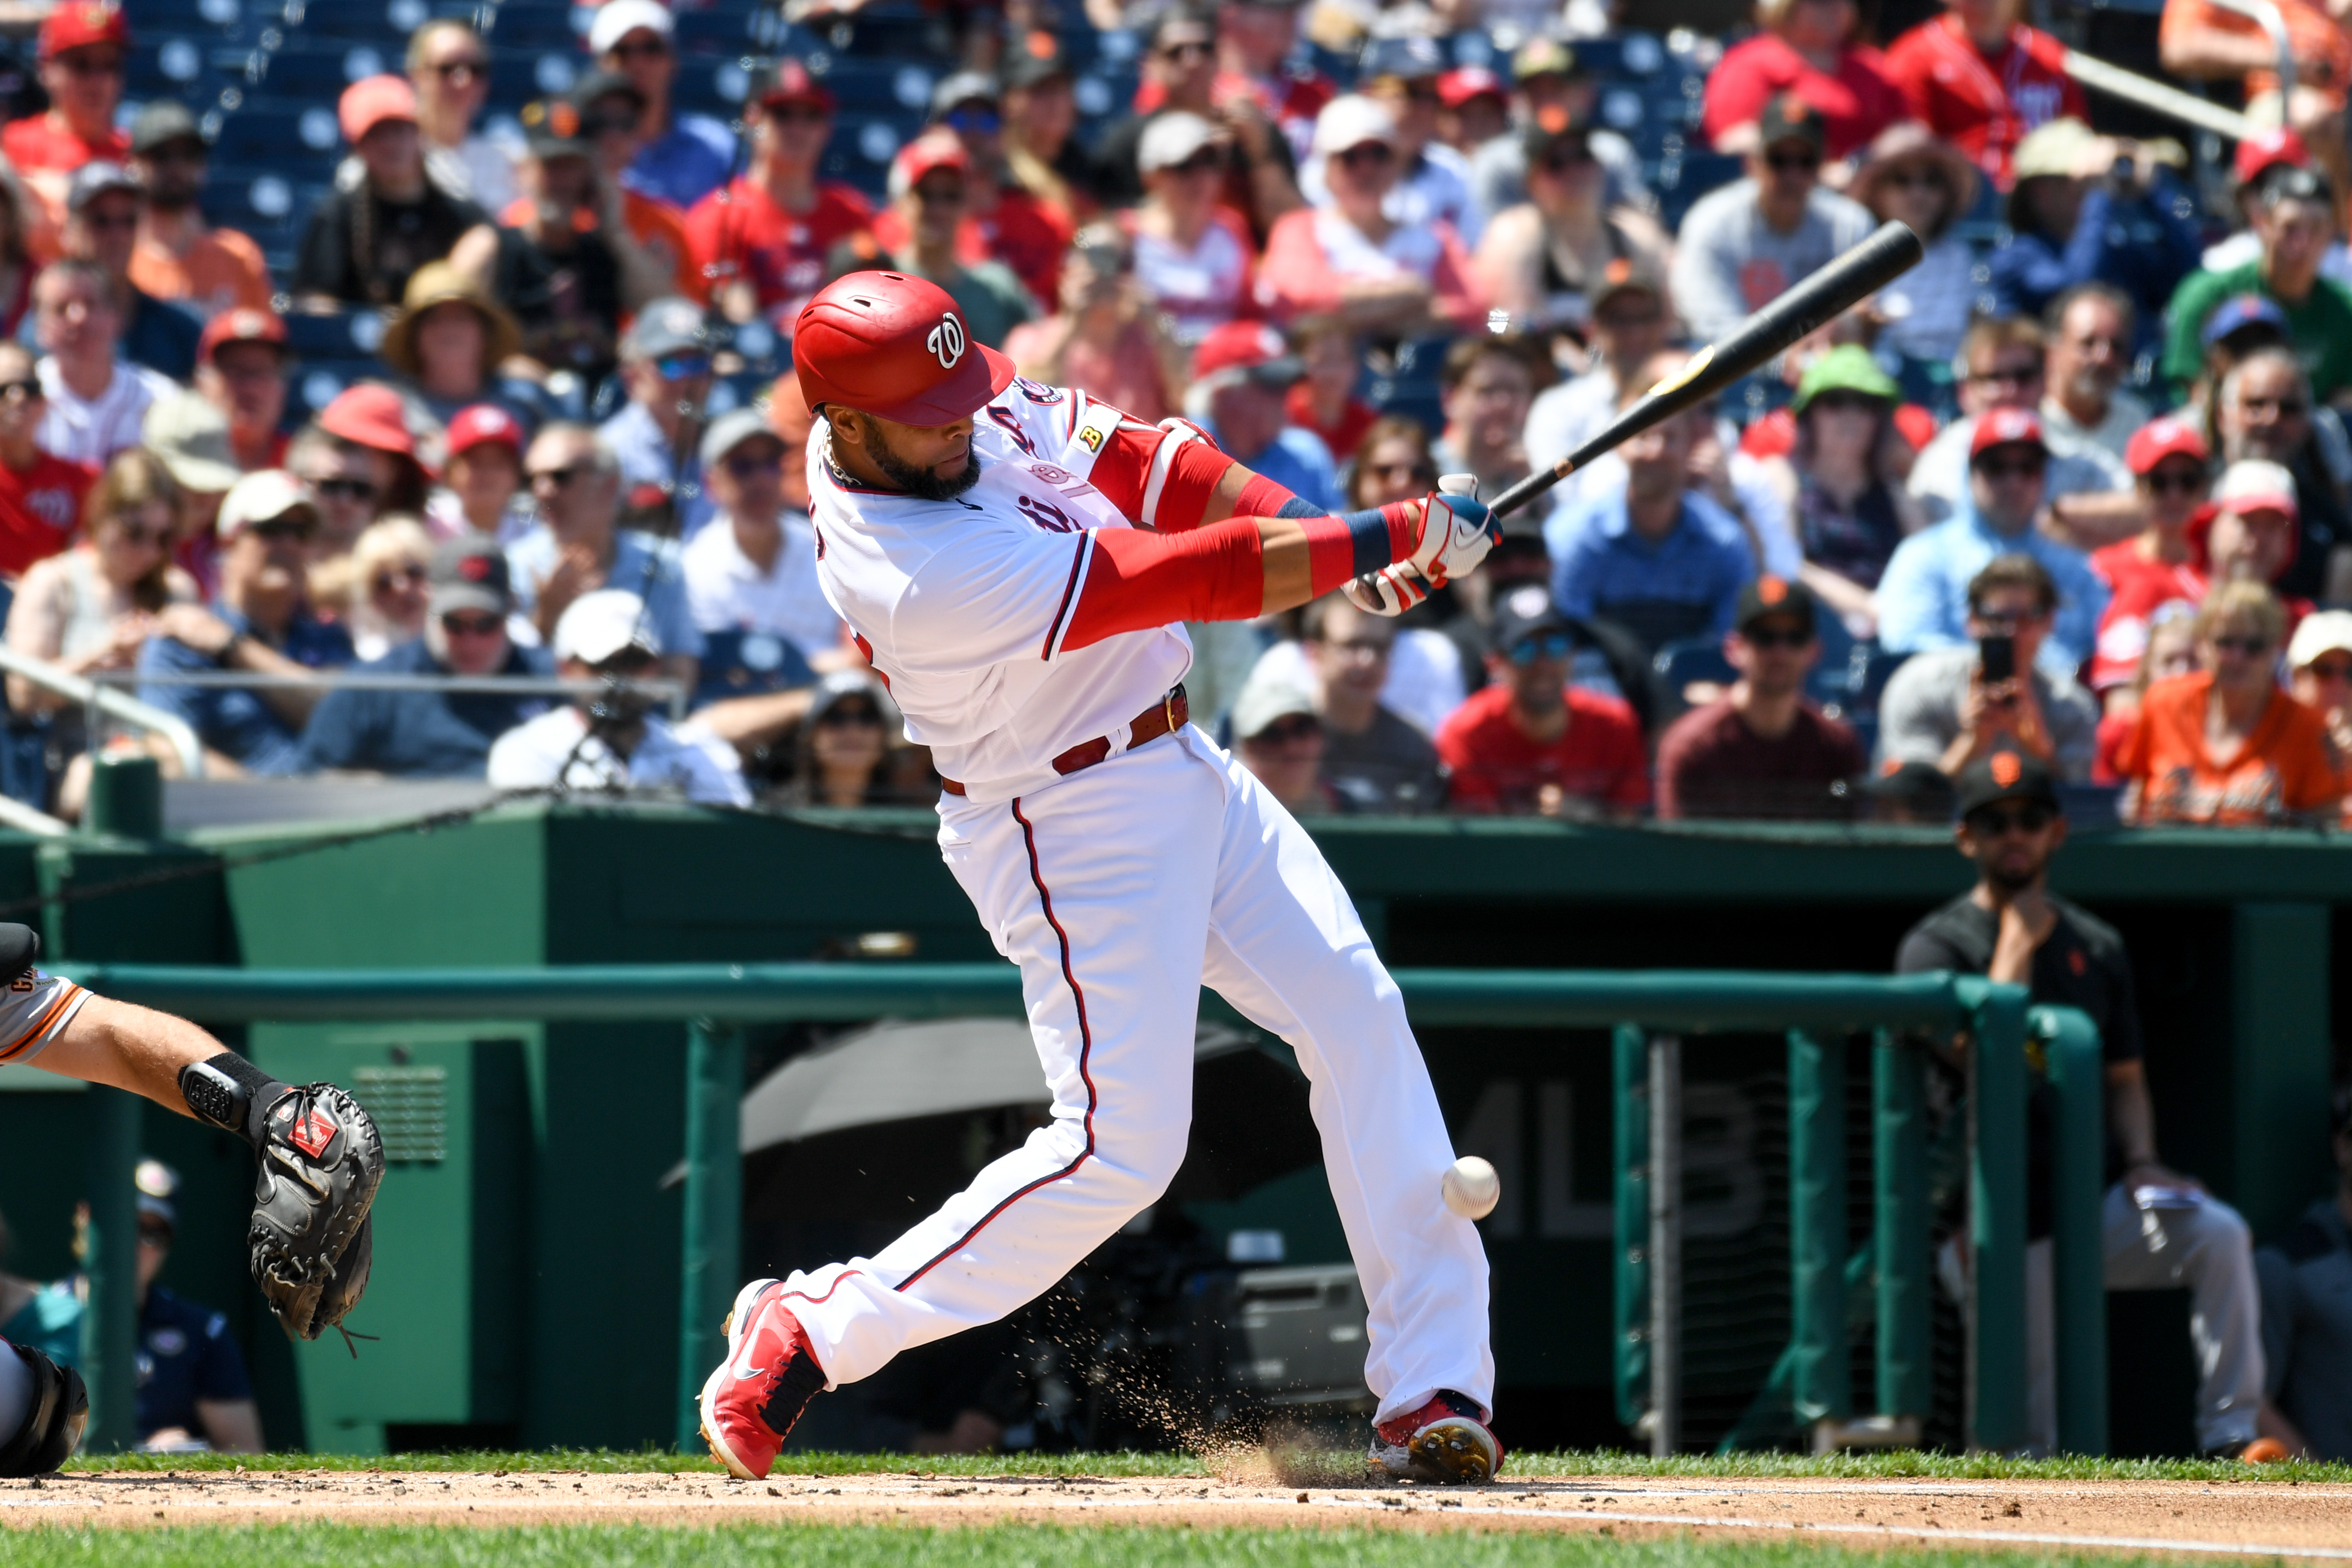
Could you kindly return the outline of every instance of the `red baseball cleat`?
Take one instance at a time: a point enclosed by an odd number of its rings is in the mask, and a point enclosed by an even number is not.
[[[1505,1458],[1502,1447],[1483,1420],[1478,1404],[1451,1390],[1441,1390],[1420,1408],[1377,1426],[1367,1465],[1374,1475],[1445,1484],[1490,1481],[1499,1470]]]
[[[701,1429],[714,1457],[740,1479],[762,1479],[768,1475],[787,1436],[812,1396],[824,1388],[827,1377],[814,1358],[801,1323],[782,1303],[780,1280],[761,1279],[743,1286],[722,1328],[729,1337],[729,1357],[710,1374],[700,1399]]]

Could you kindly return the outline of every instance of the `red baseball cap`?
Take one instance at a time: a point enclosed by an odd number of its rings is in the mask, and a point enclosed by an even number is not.
[[[2259,131],[2237,142],[2233,163],[2234,176],[2241,184],[2250,184],[2267,169],[2280,163],[2306,168],[2312,166],[2312,157],[2303,138],[2294,129],[2283,127]]]
[[[1207,333],[1196,347],[1193,364],[1195,381],[1235,381],[1243,377],[1287,383],[1303,375],[1303,365],[1291,353],[1281,332],[1264,321],[1239,320],[1223,323]]]
[[[2166,458],[2176,456],[2188,457],[2201,464],[2210,460],[2210,450],[2203,437],[2191,422],[2168,416],[2151,420],[2136,431],[2127,443],[2124,458],[2127,467],[2135,475],[2147,476]]]
[[[320,411],[315,421],[320,429],[364,447],[416,458],[416,439],[407,426],[401,395],[385,385],[362,383],[343,390]]]
[[[121,9],[90,0],[68,0],[53,10],[41,23],[38,37],[38,57],[47,60],[66,50],[106,43],[127,47],[132,40],[127,18]]]
[[[524,448],[523,430],[519,421],[505,409],[491,404],[478,404],[463,409],[451,418],[446,430],[446,452],[452,457],[483,444],[493,443],[504,445],[520,456]]]
[[[416,121],[416,103],[413,87],[404,76],[379,74],[355,82],[345,89],[339,101],[338,115],[341,131],[347,141],[356,145],[373,128],[385,121]]]
[[[1439,76],[1436,89],[1442,102],[1446,108],[1456,109],[1481,96],[1507,97],[1507,89],[1498,74],[1486,67],[1459,67]]]
[[[2048,450],[2042,426],[2036,414],[2030,410],[2019,408],[1994,408],[1979,416],[1970,442],[1969,454],[1971,461],[1992,447],[2008,444],[2028,444]]]
[[[941,168],[950,168],[961,174],[969,170],[971,162],[960,138],[952,131],[940,128],[916,137],[901,149],[893,163],[890,184],[893,193],[911,189],[929,174]]]
[[[1013,361],[973,341],[953,298],[933,282],[893,271],[849,273],[819,291],[799,313],[793,331],[794,369],[801,390],[813,410],[833,402],[898,423],[934,427],[969,416],[1011,384],[1016,374]]]
[[[197,354],[198,363],[211,363],[217,349],[229,342],[257,342],[272,346],[283,359],[288,352],[288,331],[282,319],[275,311],[245,307],[226,310],[211,319],[200,337]]]
[[[810,104],[830,113],[835,107],[835,95],[811,74],[802,60],[789,56],[780,58],[770,71],[755,80],[752,100],[762,107],[798,104]]]

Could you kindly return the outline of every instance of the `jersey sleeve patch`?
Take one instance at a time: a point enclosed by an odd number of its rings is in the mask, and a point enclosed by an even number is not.
[[[38,1056],[63,1030],[90,994],[76,983],[36,970],[19,977],[0,996],[0,1064],[25,1064]]]

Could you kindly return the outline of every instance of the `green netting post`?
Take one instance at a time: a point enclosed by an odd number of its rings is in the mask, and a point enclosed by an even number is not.
[[[698,1398],[703,1383],[726,1352],[720,1327],[738,1285],[741,1205],[740,1131],[744,1065],[743,1037],[739,1026],[698,1017],[689,1026],[687,1077],[687,1127],[682,1236],[683,1250],[678,1345],[680,1407],[677,1440],[681,1452],[700,1452]]]
[[[1630,1427],[1648,1410],[1650,1376],[1648,1345],[1649,1305],[1649,1117],[1647,1036],[1641,1025],[1622,1024],[1614,1028],[1612,1045],[1615,1265],[1614,1277],[1614,1371],[1619,1419]]]
[[[88,1117],[87,1174],[89,1217],[85,1231],[84,1271],[89,1292],[81,1324],[80,1370],[88,1385],[90,1419],[85,1447],[91,1451],[126,1451],[136,1447],[137,1327],[137,1232],[135,1172],[141,1145],[144,1100],[121,1089],[92,1085],[86,1097]]]
[[[1799,1424],[1808,1428],[1823,1420],[1845,1421],[1853,1409],[1846,1332],[1846,1204],[1844,1105],[1845,1043],[1841,1036],[1820,1040],[1800,1029],[1788,1032],[1792,1334],[1792,1403]]]
[[[1876,1407],[1881,1415],[1925,1418],[1931,1409],[1929,1218],[1925,1166],[1924,1070],[1918,1048],[1887,1029],[1874,1031],[1873,1050],[1874,1147],[1874,1246],[1876,1268]]]
[[[2100,1036],[2088,1016],[2073,1008],[2036,1007],[2032,1016],[2034,1035],[2046,1043],[2049,1078],[2055,1091],[2053,1185],[2053,1275],[2058,1450],[2064,1454],[2104,1455],[2107,1450],[2107,1372],[2103,1225],[2105,1160],[2103,1050]]]
[[[1969,1363],[1969,1440],[1972,1448],[1994,1452],[2018,1452],[2032,1439],[2028,1424],[2024,1281],[2025,1217],[2026,993],[2021,986],[1963,980],[1963,1001],[1970,1003],[1974,1025],[1969,1058],[1971,1141],[1970,1195],[1973,1292]]]

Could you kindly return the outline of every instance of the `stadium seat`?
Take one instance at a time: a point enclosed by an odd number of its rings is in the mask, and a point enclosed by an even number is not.
[[[1685,689],[1696,681],[1729,686],[1738,676],[1725,656],[1719,638],[1692,637],[1673,641],[1659,648],[1653,658],[1653,667],[1667,690],[1679,699]]]

